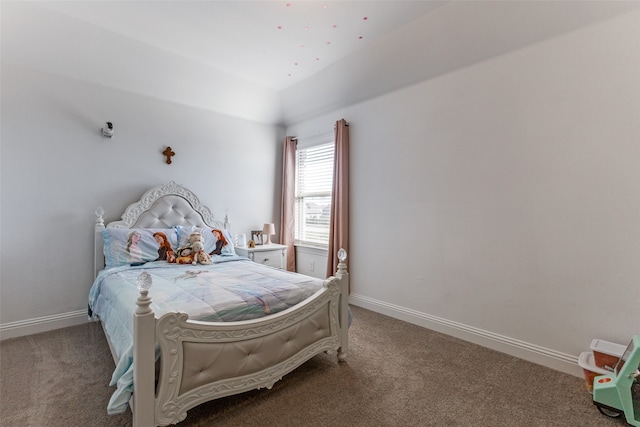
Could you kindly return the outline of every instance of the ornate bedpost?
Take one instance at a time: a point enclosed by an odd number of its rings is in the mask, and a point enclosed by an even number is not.
[[[95,222],[94,231],[94,278],[96,277],[98,272],[104,268],[104,257],[103,248],[102,229],[105,228],[103,216],[105,211],[99,206],[95,211],[96,218]]]
[[[231,227],[231,223],[228,218],[228,210],[225,214],[224,220],[223,227],[225,230],[230,231]]]
[[[152,284],[151,276],[147,272],[143,271],[136,280],[140,294],[136,302],[137,306],[134,317],[134,334],[133,397],[133,427],[155,427],[155,421],[155,316],[150,306],[151,302],[148,292]]]
[[[339,261],[336,276],[340,281],[341,292],[340,301],[340,334],[341,346],[338,352],[338,359],[345,362],[348,351],[348,339],[349,317],[348,297],[349,293],[349,276],[345,262],[347,255],[345,249],[341,248],[337,254]]]

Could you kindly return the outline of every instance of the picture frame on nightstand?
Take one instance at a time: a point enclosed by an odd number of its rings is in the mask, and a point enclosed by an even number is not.
[[[255,243],[255,245],[261,245],[263,244],[262,237],[262,230],[252,230],[251,233],[251,241],[252,239]]]

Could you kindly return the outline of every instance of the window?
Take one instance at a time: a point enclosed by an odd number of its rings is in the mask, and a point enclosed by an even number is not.
[[[334,158],[334,142],[302,148],[299,146],[296,152],[296,187],[295,210],[295,244],[328,248],[329,235]]]

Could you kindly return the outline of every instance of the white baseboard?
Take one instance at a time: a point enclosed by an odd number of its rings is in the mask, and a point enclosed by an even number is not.
[[[350,304],[360,307],[461,339],[489,348],[563,372],[579,377],[583,376],[582,368],[578,364],[577,357],[494,333],[467,325],[392,304],[355,294],[351,294],[349,298]],[[0,325],[0,340],[29,335],[81,324],[89,321],[86,309],[78,311],[8,323]]]
[[[582,369],[578,364],[578,357],[559,352],[515,339],[442,318],[402,307],[352,293],[349,298],[349,303],[397,319],[458,338],[544,366],[578,377],[584,376]]]
[[[0,340],[29,335],[77,325],[88,322],[88,314],[86,309],[71,312],[13,322],[0,325]]]

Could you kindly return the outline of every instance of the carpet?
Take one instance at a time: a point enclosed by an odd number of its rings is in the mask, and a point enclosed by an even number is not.
[[[276,383],[272,389],[256,390],[206,403],[190,410],[186,419],[179,426],[435,426],[565,426],[588,427],[625,426],[624,420],[604,417],[596,409],[582,379],[357,307],[352,307],[353,323],[350,329],[350,351],[346,363],[339,363],[334,356],[321,353]],[[114,388],[108,386],[114,365],[102,328],[96,322],[0,342],[0,425],[10,427],[131,426],[131,412],[113,416],[106,415],[107,402]]]

